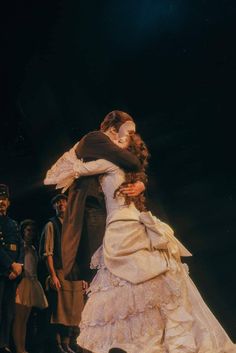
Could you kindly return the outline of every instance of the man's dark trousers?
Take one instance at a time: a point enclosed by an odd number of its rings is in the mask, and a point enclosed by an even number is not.
[[[17,282],[16,280],[10,280],[6,277],[4,276],[0,276],[0,348],[5,346],[9,346],[9,340],[12,321],[13,321],[15,305],[15,298]]]

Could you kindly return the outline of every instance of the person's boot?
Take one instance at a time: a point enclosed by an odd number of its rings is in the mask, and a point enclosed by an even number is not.
[[[76,343],[72,344],[70,344],[70,348],[76,353],[83,353],[84,352],[82,348]]]
[[[80,333],[79,327],[75,326],[71,326],[70,329],[70,340],[69,347],[76,353],[83,353],[83,349],[77,344],[77,339],[79,335],[79,331]]]
[[[83,353],[83,349],[78,345],[76,341],[71,341],[69,347],[76,353]]]
[[[60,343],[57,343],[54,348],[53,351],[53,353],[67,353],[67,351],[65,351]]]
[[[75,353],[75,351],[71,349],[68,343],[62,343],[61,345],[64,351],[68,353]]]
[[[77,344],[77,342],[73,343],[72,344],[71,342],[70,347],[75,353],[83,353],[83,349]]]

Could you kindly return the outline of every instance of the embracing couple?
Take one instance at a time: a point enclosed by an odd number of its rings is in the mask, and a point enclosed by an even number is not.
[[[91,281],[88,291],[88,299],[82,314],[78,342],[80,346],[95,353],[121,352],[136,353],[188,353],[192,352],[211,353],[236,353],[236,348],[207,306],[190,278],[186,267],[181,261],[181,257],[192,255],[175,237],[170,227],[145,210],[143,192],[145,188],[146,178],[145,170],[149,154],[146,146],[139,135],[135,133],[135,124],[131,116],[122,111],[113,111],[106,116],[99,131],[89,133],[69,151],[65,153],[47,173],[45,184],[56,184],[58,188],[69,188],[69,194],[67,212],[63,225],[62,252],[64,270],[68,280],[85,279]]]

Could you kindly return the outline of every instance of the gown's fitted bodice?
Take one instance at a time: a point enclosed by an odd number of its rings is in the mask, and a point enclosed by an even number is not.
[[[117,194],[115,198],[114,196],[115,192],[119,187],[125,180],[125,175],[124,171],[114,165],[113,166],[108,173],[104,175],[101,179],[101,184],[103,192],[104,193],[107,212],[107,225],[115,218],[117,219],[118,216],[121,215],[126,218],[125,215],[131,219],[138,220],[139,218],[139,212],[136,208],[132,202],[129,206],[125,202],[125,198],[121,195]]]
[[[126,218],[138,220],[140,212],[136,208],[133,203],[129,205],[125,205],[125,200],[123,196],[119,196],[113,197],[116,190],[125,180],[125,172],[114,164],[106,160],[100,159],[92,162],[83,163],[79,160],[74,164],[74,169],[78,174],[78,176],[85,176],[97,174],[104,174],[101,178],[101,185],[105,198],[107,213],[107,224],[111,222],[115,218],[121,217],[121,219]]]
[[[116,210],[117,210],[125,206],[125,202],[124,197],[120,196],[116,197],[114,197],[114,193],[117,188],[125,181],[125,175],[123,171],[114,165],[113,167],[108,174],[105,174],[101,179],[101,184],[103,192],[105,197],[107,210],[107,215],[109,215]]]

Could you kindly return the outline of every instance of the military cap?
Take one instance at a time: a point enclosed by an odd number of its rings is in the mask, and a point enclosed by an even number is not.
[[[51,205],[54,205],[58,200],[63,199],[67,200],[68,199],[67,195],[63,194],[58,194],[54,196],[51,200]]]
[[[9,198],[9,190],[8,186],[4,184],[0,184],[0,197]]]

